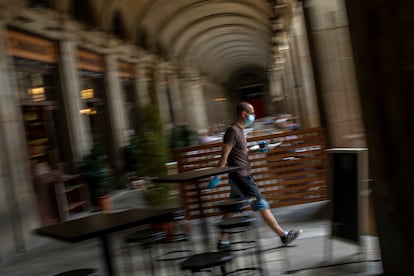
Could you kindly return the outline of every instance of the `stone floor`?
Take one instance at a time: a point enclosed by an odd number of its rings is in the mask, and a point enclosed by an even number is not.
[[[260,245],[262,244],[264,264],[266,275],[373,275],[378,275],[382,273],[382,267],[377,236],[362,236],[360,246],[330,237],[330,223],[326,216],[327,202],[315,203],[272,209],[281,224],[285,229],[296,228],[302,228],[304,232],[297,240],[287,247],[282,247],[281,243],[259,218]],[[0,266],[0,275],[15,276],[25,275],[38,276],[53,275],[60,272],[77,268],[91,267],[97,269],[100,275],[105,275],[104,265],[101,260],[101,254],[99,240],[90,240],[74,244],[66,243],[43,237],[36,237],[36,244],[26,252],[9,259]],[[121,232],[112,236],[116,261],[116,270],[119,275],[150,275],[149,270],[141,265],[141,261],[144,253],[137,248],[133,250],[134,272],[125,260],[125,251],[121,241],[126,232]],[[196,219],[192,223],[192,243],[190,247],[196,252],[202,252],[201,232]],[[178,263],[171,263],[157,266],[158,270],[157,275],[186,275],[178,269]],[[250,260],[250,256],[242,256],[233,261],[233,266],[247,265]],[[218,232],[211,230],[212,247],[214,247]],[[212,271],[212,273],[204,273],[198,275],[220,275],[219,271]],[[209,218],[209,224],[213,223],[219,218]],[[240,273],[234,275],[254,275],[252,274]]]

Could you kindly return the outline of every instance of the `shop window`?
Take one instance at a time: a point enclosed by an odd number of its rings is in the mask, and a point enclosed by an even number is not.
[[[92,133],[91,133],[93,142],[102,144],[109,145],[109,143],[106,139],[106,129],[108,125],[106,124],[107,120],[106,115],[104,85],[103,74],[99,73],[82,70],[80,73],[81,77],[81,98],[83,102],[82,110],[81,108],[80,114],[88,116]]]
[[[56,99],[55,85],[55,81],[54,72],[56,71],[55,66],[50,64],[19,58],[14,58],[14,62],[16,70],[16,79],[18,84],[19,90],[19,99],[21,103],[35,102],[44,101],[51,101]]]
[[[65,143],[58,139],[58,135],[61,135],[65,125],[59,115],[64,110],[59,110],[59,106],[57,96],[57,71],[54,65],[24,59],[14,58],[16,71],[17,91],[21,105],[27,144],[29,158],[35,175],[43,172],[48,169],[53,169],[56,163],[60,162],[62,155],[59,149],[59,143]]]

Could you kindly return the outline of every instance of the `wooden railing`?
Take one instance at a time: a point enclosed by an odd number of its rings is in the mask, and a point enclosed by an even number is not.
[[[264,140],[268,143],[281,142],[280,146],[275,147],[267,152],[248,151],[251,164],[254,178],[263,195],[270,204],[271,208],[326,200],[328,196],[328,160],[326,149],[325,129],[321,128],[314,128],[261,136],[248,139],[249,148]],[[182,172],[197,169],[217,166],[221,151],[221,143],[214,143],[197,146],[175,149],[174,154],[177,164],[178,172]],[[213,216],[219,215],[216,206],[218,202],[227,199],[230,191],[226,175],[221,177],[220,185],[213,189],[207,189],[208,179],[200,180],[204,210],[204,215]],[[198,218],[200,214],[197,204],[197,193],[192,182],[180,186],[181,201],[187,212],[188,219]]]

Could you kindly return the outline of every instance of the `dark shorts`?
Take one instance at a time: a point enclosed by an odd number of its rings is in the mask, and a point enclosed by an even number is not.
[[[252,210],[257,211],[269,209],[269,205],[267,201],[263,197],[260,192],[255,182],[253,177],[251,176],[236,176],[238,177],[233,176],[229,178],[229,183],[231,187],[230,198],[233,199],[249,199]]]

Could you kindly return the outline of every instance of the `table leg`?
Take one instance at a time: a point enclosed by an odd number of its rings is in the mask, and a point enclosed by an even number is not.
[[[207,220],[204,214],[204,210],[202,202],[202,196],[201,189],[199,183],[200,182],[196,180],[194,183],[195,184],[198,198],[198,205],[200,213],[200,219],[201,225],[200,225],[203,237],[204,242],[205,250],[209,251],[209,242],[210,244],[209,238],[209,234],[208,229]]]
[[[111,247],[109,236],[109,234],[103,234],[101,237],[101,239],[103,247],[104,260],[105,262],[107,274],[108,276],[112,276],[115,275],[112,262]]]

